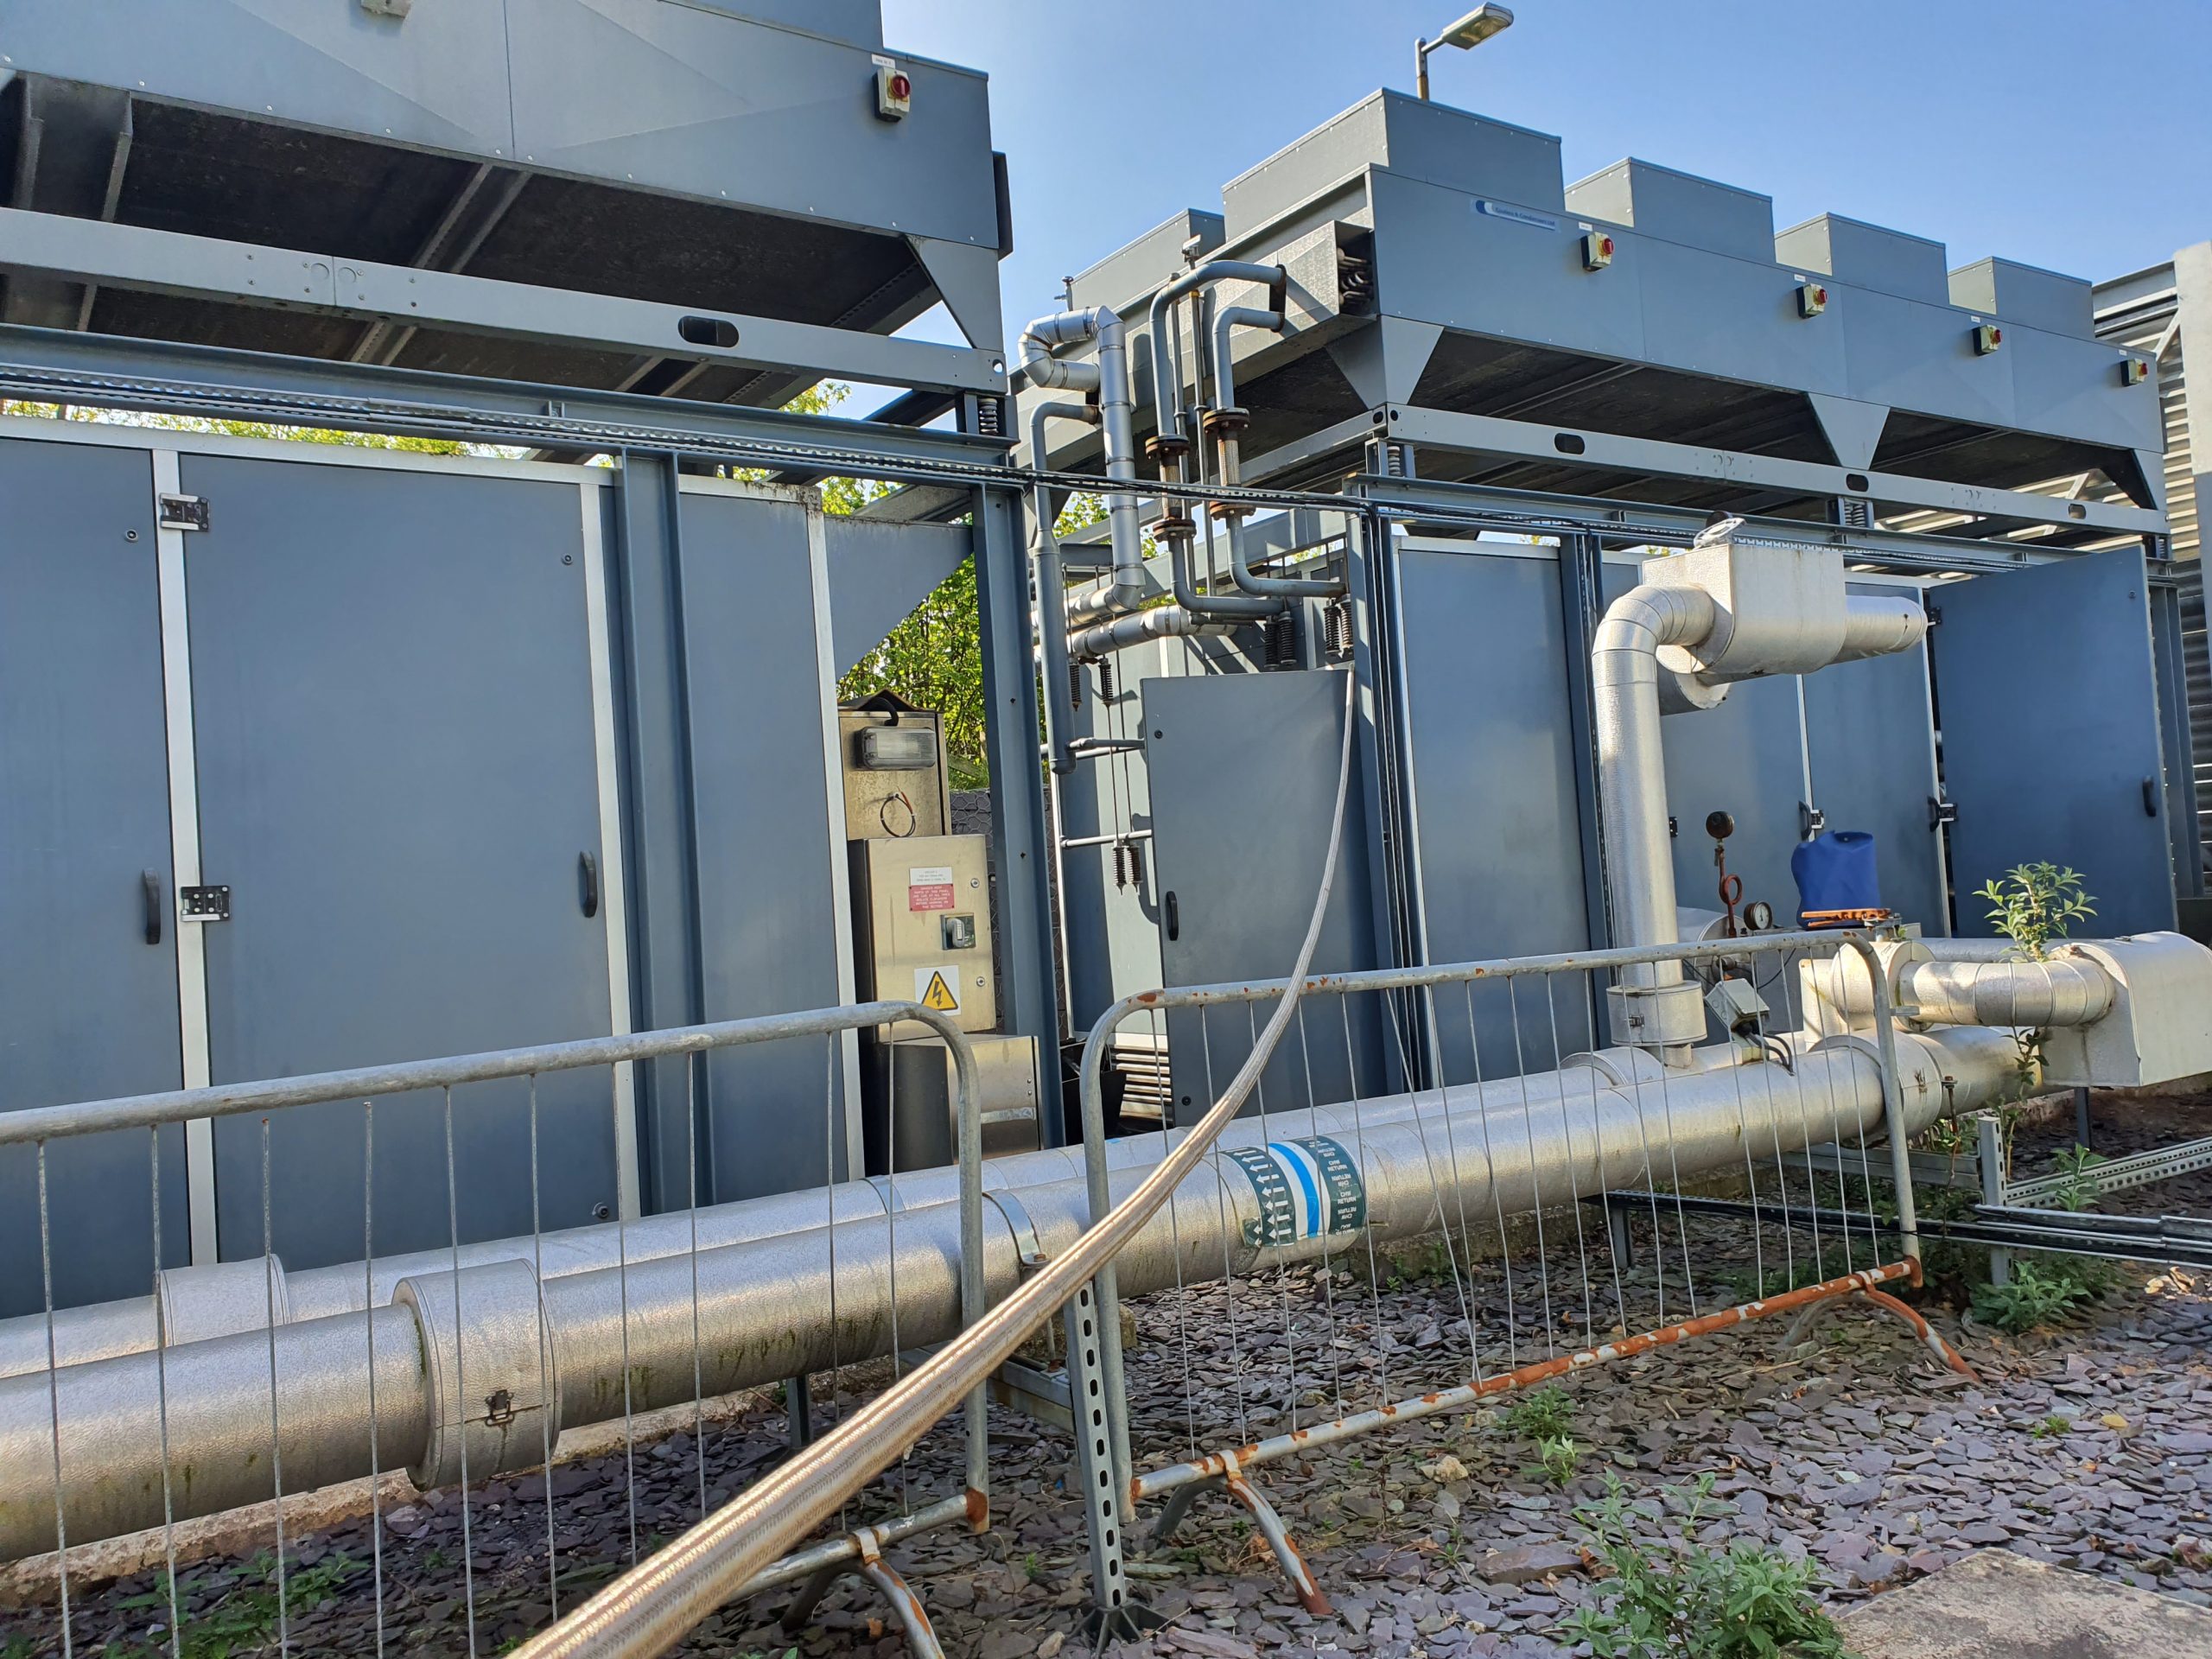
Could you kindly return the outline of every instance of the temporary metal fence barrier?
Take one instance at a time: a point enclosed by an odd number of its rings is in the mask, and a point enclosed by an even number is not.
[[[543,1296],[544,1279],[539,1210],[538,1084],[543,1075],[607,1067],[611,1110],[615,1067],[679,1061],[689,1140],[686,1192],[702,1191],[696,1091],[707,1055],[743,1046],[821,1040],[824,1164],[833,1176],[848,1154],[843,1049],[858,1030],[914,1020],[947,1045],[957,1092],[960,1318],[972,1323],[984,1303],[980,1097],[971,1046],[945,1014],[912,1001],[889,1001],[0,1114],[0,1154],[35,1159],[48,1363],[43,1371],[1,1380],[0,1434],[8,1473],[0,1520],[14,1553],[50,1548],[52,1599],[0,1615],[0,1646],[36,1653],[96,1652],[118,1637],[180,1656],[205,1649],[198,1623],[241,1641],[241,1618],[278,1651],[312,1651],[322,1639],[300,1632],[302,1617],[351,1574],[301,1562],[285,1501],[333,1482],[365,1474],[373,1646],[378,1653],[440,1599],[459,1602],[472,1655],[523,1632],[618,1565],[593,1559],[554,1466],[563,1429],[620,1421],[620,1516],[613,1542],[633,1564],[648,1548],[656,1516],[640,1488],[652,1478],[672,1489],[658,1501],[706,1516],[744,1448],[710,1447],[706,1408],[715,1364],[701,1352],[701,1255],[695,1229],[686,1308],[683,1259],[632,1263],[619,1248],[598,1330],[550,1324]],[[157,1325],[152,1351],[79,1365],[54,1363],[54,1263],[46,1173],[48,1146],[86,1135],[146,1132],[154,1239],[176,1182],[162,1159],[164,1126],[257,1115],[261,1122],[260,1257],[225,1267],[256,1306],[255,1330],[194,1342],[170,1331],[159,1255],[149,1265]],[[357,1104],[366,1312],[288,1323],[275,1237],[286,1196],[270,1179],[271,1129],[289,1108]],[[838,1573],[859,1573],[881,1591],[920,1649],[930,1645],[926,1618],[880,1554],[886,1543],[932,1527],[989,1524],[985,1395],[980,1383],[965,1389],[964,1490],[918,1504],[906,1490],[810,1548],[756,1560],[745,1593],[804,1580],[800,1619]],[[377,1305],[376,1155],[378,1104],[386,1114],[436,1112],[442,1122],[448,1268],[411,1272]],[[490,1171],[455,1159],[455,1132],[499,1079],[524,1084],[532,1230],[510,1261],[486,1262],[463,1236],[466,1195]],[[189,1518],[272,1501],[265,1555],[218,1573],[223,1589],[196,1599],[180,1569],[179,1529]],[[84,1543],[150,1525],[160,1529],[159,1588],[149,1597],[86,1598],[71,1576]],[[454,1505],[433,1489],[458,1485],[458,1585],[438,1586],[442,1550],[421,1551],[394,1529],[385,1475],[404,1466],[429,1504]],[[529,1503],[532,1485],[543,1490],[542,1573],[522,1586],[480,1565],[476,1537],[497,1503]],[[880,1178],[883,1213],[871,1223],[836,1211],[824,1190],[828,1307],[793,1309],[839,1327],[838,1243],[872,1226],[889,1236],[891,1359],[896,1368],[898,1174]],[[648,1420],[658,1435],[690,1433],[690,1480],[667,1471],[669,1447],[640,1440],[639,1408],[672,1393],[690,1405]],[[689,1322],[690,1378],[652,1379],[645,1354],[683,1347]],[[785,1406],[794,1444],[808,1437],[809,1390],[804,1375],[791,1382]],[[846,1366],[831,1363],[826,1407],[848,1415]],[[264,1433],[243,1433],[241,1402],[259,1397]],[[816,1519],[849,1509],[847,1488]]]
[[[1166,1380],[1132,1401],[1118,1310],[1132,1259],[1111,1262],[1096,1280],[1096,1376],[1072,1354],[1071,1385],[1103,1399],[1117,1506],[1094,1526],[1094,1588],[1102,1616],[1128,1623],[1131,1611],[1109,1599],[1135,1505],[1167,1498],[1154,1538],[1173,1534],[1202,1491],[1220,1488],[1244,1508],[1308,1611],[1325,1611],[1326,1598],[1251,1471],[1260,1465],[1749,1322],[1854,1298],[1901,1317],[1950,1364],[1961,1362],[1882,1287],[1919,1281],[1909,1179],[1897,1187],[1903,1214],[1877,1227],[1869,1144],[1886,1135],[1891,1179],[1908,1166],[1910,1136],[1946,1111],[1992,1097],[2011,1073],[2010,1037],[1973,1030],[1911,1035],[1910,1075],[1902,1076],[1883,974],[1873,973],[1878,1019],[1866,1033],[1818,1039],[1798,1020],[1798,962],[1853,950],[1873,961],[1870,935],[1825,931],[1319,976],[1302,981],[1294,1033],[1254,1090],[1266,1146],[1210,1153],[1211,1196],[1170,1209],[1185,1234],[1140,1264],[1138,1317]],[[1092,1027],[1080,1080],[1092,1207],[1107,1214],[1116,1175],[1107,1160],[1103,1066],[1122,1026],[1144,1021],[1154,1042],[1198,1052],[1210,1096],[1213,1057],[1255,1045],[1256,1004],[1284,998],[1292,981],[1169,989],[1123,999]],[[1719,1042],[1670,1059],[1635,1049],[1596,1050],[1605,976],[1661,960],[1756,993]],[[1394,1373],[1385,1251],[1424,1238],[1450,1291],[1426,1349]],[[1583,1201],[1630,1182],[1645,1189],[1638,1223],[1651,1266],[1632,1265],[1627,1231],[1585,1233]],[[1690,1188],[1717,1180],[1749,1197],[1750,1231],[1707,1226]],[[1329,1104],[1313,1090],[1316,1075],[1351,1082],[1350,1099]],[[1808,1239],[1792,1224],[1808,1205],[1822,1217]],[[1847,1164],[1811,1157],[1815,1147],[1848,1147]],[[1478,1267],[1478,1236],[1495,1244],[1496,1262]]]

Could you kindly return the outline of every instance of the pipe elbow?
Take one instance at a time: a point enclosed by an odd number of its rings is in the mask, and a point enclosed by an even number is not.
[[[1630,590],[1609,606],[1593,633],[1592,652],[1593,671],[1599,684],[1658,683],[1657,650],[1663,645],[1692,644],[1707,637],[1716,625],[1717,611],[1713,597],[1698,588],[1645,584]]]
[[[1077,310],[1037,319],[1026,326],[1019,340],[1025,374],[1032,385],[1046,389],[1090,391],[1099,389],[1101,375],[1097,365],[1063,362],[1054,353],[1068,346],[1084,343],[1100,337],[1099,313]]]

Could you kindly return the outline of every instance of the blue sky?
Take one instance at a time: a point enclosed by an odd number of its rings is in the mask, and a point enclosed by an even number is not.
[[[2099,280],[2166,260],[2177,248],[2212,237],[2212,0],[1512,0],[1516,27],[1471,53],[1439,53],[1432,67],[1437,99],[1560,136],[1570,182],[1629,154],[1771,195],[1777,230],[1829,210],[1946,242],[1953,268],[1993,254]],[[1008,328],[1054,307],[1060,276],[1090,264],[1182,206],[1218,207],[1221,184],[1380,86],[1412,90],[1412,41],[1447,23],[1470,0],[883,0],[891,48],[984,69],[991,77],[995,143],[1010,157],[1017,249],[1001,269]]]

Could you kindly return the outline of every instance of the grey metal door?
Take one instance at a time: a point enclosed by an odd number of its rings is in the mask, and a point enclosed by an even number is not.
[[[1337,671],[1287,671],[1147,679],[1141,684],[1152,791],[1154,842],[1164,978],[1171,987],[1282,976],[1293,967],[1320,881],[1335,797],[1345,715],[1345,675]],[[1337,1000],[1316,998],[1276,1052],[1246,1113],[1289,1111],[1312,1099],[1324,1103],[1382,1090],[1382,1033],[1372,997],[1351,998],[1350,1030]],[[1265,1003],[1175,1013],[1166,1026],[1179,1122],[1204,1109],[1241,1065],[1273,1006]],[[1329,973],[1370,967],[1375,960],[1365,879],[1363,796],[1355,775],[1347,802],[1340,861],[1312,970]]]
[[[0,1111],[175,1088],[181,1082],[159,599],[149,455],[143,449],[0,440]],[[133,1132],[53,1142],[45,1154],[54,1304],[63,1306],[147,1291],[153,1274],[154,1137]],[[25,1147],[0,1154],[0,1317],[43,1306],[37,1154]],[[188,1248],[187,1185],[181,1128],[159,1135],[162,1265],[180,1265]]]
[[[791,502],[686,492],[681,497],[681,546],[704,1017],[719,1020],[835,1005],[842,999],[836,884],[846,880],[842,791],[833,831],[823,719],[833,697],[829,620],[818,603],[806,511]],[[720,1051],[706,1059],[707,1107],[690,1122],[668,1102],[656,1107],[652,1147],[663,1206],[678,1206],[696,1168],[706,1175],[697,1186],[719,1202],[806,1187],[842,1175],[845,1136],[842,1039],[835,1064],[821,1042],[783,1042]]]
[[[1727,843],[1727,868],[1743,878],[1744,901],[1765,900],[1772,905],[1777,921],[1794,922],[1798,898],[1789,861],[1800,838],[1806,793],[1799,678],[1779,677],[1735,683],[1718,708],[1668,716],[1661,726],[1669,810],[1675,822],[1674,858],[1679,904],[1694,908],[1719,910],[1718,876],[1705,820],[1715,810],[1728,811],[1737,826]]]
[[[1797,677],[1784,677],[1737,683],[1716,709],[1669,715],[1661,728],[1668,805],[1675,826],[1674,853],[1678,904],[1707,911],[1719,907],[1712,842],[1704,831],[1707,817],[1717,809],[1732,814],[1737,827],[1728,843],[1728,868],[1743,877],[1745,900],[1770,902],[1778,921],[1794,922],[1798,901],[1789,860],[1802,836],[1802,815],[1807,810],[1805,751]],[[1637,567],[1608,562],[1602,573],[1603,593],[1608,605],[1635,585]]]
[[[578,487],[556,480],[208,455],[184,456],[183,487],[209,502],[212,528],[186,537],[203,879],[232,888],[231,919],[207,925],[211,1077],[218,1083],[603,1034],[611,1029],[605,914],[586,915],[583,856],[602,868],[587,622],[587,569]],[[462,1239],[517,1233],[587,1222],[618,1203],[610,1077],[596,1071],[548,1074],[535,1083],[538,1170],[531,1179],[531,1085],[518,1079],[455,1090],[451,1100],[452,1196]],[[332,1104],[276,1115],[264,1143],[259,1119],[228,1118],[216,1126],[218,1210],[224,1255],[249,1256],[263,1249],[265,1154],[273,1245],[291,1268],[359,1257],[367,1237],[364,1176],[370,1117],[359,1104]],[[449,1234],[447,1103],[425,1094],[378,1102],[374,1110],[373,1249],[384,1252],[439,1245]]]
[[[1934,937],[1948,933],[1941,836],[1929,810],[1936,791],[1927,657],[1923,649],[1833,666],[1804,678],[1803,690],[1813,798],[1829,830],[1859,830],[1873,834],[1883,903]],[[1895,593],[1896,588],[1852,584],[1853,593]],[[1777,916],[1791,913],[1777,902]]]
[[[2146,589],[2140,553],[2130,549],[2056,561],[1931,590],[1940,622],[1931,633],[1944,777],[1958,816],[1949,836],[1958,931],[1984,938],[1992,931],[1972,890],[2022,862],[2049,861],[2081,870],[2097,907],[2094,931],[2107,936],[2174,926],[2175,912]]]
[[[1472,544],[1465,551],[1405,548],[1399,556],[1402,632],[1421,909],[1427,960],[1444,963],[1586,949],[1589,941],[1558,567],[1554,560],[1483,552]],[[1590,1043],[1590,1009],[1579,982],[1447,988],[1435,1000],[1439,1059],[1446,1082],[1544,1069]],[[1469,1041],[1471,1014],[1480,1052]]]

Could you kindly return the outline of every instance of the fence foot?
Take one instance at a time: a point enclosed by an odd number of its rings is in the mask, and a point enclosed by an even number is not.
[[[919,1598],[893,1567],[882,1560],[874,1534],[866,1528],[853,1535],[859,1552],[856,1561],[831,1563],[820,1568],[809,1578],[779,1621],[785,1637],[796,1638],[836,1579],[849,1572],[861,1576],[873,1586],[889,1605],[912,1652],[924,1659],[944,1659],[943,1650]]]
[[[1087,1611],[1080,1625],[1082,1638],[1095,1652],[1103,1652],[1109,1643],[1124,1640],[1141,1641],[1152,1630],[1165,1628],[1171,1621],[1144,1603],[1125,1599],[1119,1605],[1109,1608],[1094,1605]]]
[[[1319,1588],[1289,1535],[1281,1516],[1256,1488],[1236,1471],[1224,1476],[1224,1489],[1248,1510],[1274,1554],[1279,1565],[1307,1612],[1317,1617],[1332,1617],[1334,1610]]]
[[[1877,1288],[1866,1288],[1810,1305],[1789,1326],[1784,1335],[1784,1345],[1795,1348],[1821,1322],[1850,1300],[1859,1300],[1904,1323],[1927,1348],[1950,1370],[1979,1382],[1979,1374],[1919,1313],[1893,1295]]]

